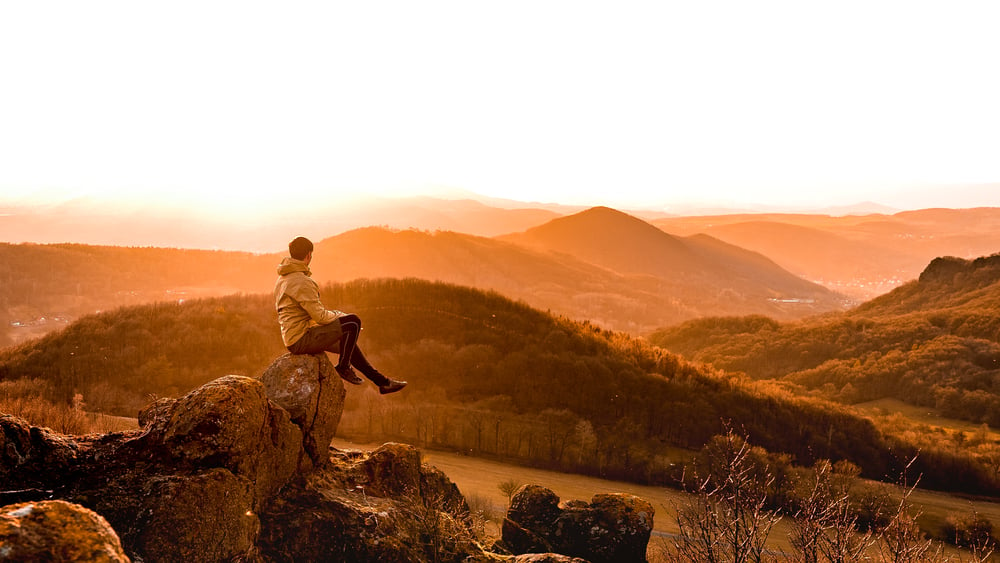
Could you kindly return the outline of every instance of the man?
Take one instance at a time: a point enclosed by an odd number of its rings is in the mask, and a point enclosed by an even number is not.
[[[364,382],[351,367],[356,368],[378,386],[381,394],[393,393],[403,388],[408,382],[390,379],[371,366],[357,344],[362,322],[357,315],[326,309],[320,300],[318,285],[311,277],[309,266],[313,253],[313,243],[304,237],[297,237],[289,243],[289,257],[284,258],[278,268],[278,277],[275,284],[274,296],[283,342],[291,354],[320,354],[328,351],[338,353],[340,358],[335,368],[341,378],[350,383],[359,385]]]

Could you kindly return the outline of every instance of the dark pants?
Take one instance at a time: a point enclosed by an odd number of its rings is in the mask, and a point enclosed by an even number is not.
[[[325,352],[337,353],[340,357],[338,367],[352,366],[378,386],[383,386],[389,382],[388,378],[383,375],[368,362],[357,343],[361,328],[361,320],[357,315],[350,314],[339,317],[339,326],[332,323],[312,327],[297,341],[287,348],[293,354],[319,354]]]

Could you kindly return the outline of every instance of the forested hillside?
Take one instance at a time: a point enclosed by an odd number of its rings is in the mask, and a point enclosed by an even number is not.
[[[701,319],[660,331],[650,337],[651,341],[685,357],[709,363],[723,370],[744,373],[757,380],[776,379],[797,384],[824,397],[847,403],[892,397],[914,405],[933,407],[946,416],[1000,427],[1000,254],[969,261],[956,258],[936,258],[916,280],[850,311],[801,322],[781,323],[761,317]]]
[[[374,363],[389,375],[411,381],[405,392],[381,397],[370,386],[351,388],[344,429],[371,439],[395,438],[426,446],[450,447],[550,467],[651,482],[668,482],[679,468],[668,447],[697,449],[730,426],[772,452],[788,454],[787,460],[808,465],[819,458],[852,460],[870,477],[894,479],[917,451],[902,438],[882,434],[871,422],[823,400],[796,397],[781,388],[707,370],[636,339],[549,315],[493,293],[414,280],[383,280],[324,286],[322,292],[326,304],[361,314],[365,324],[361,344]],[[132,416],[155,396],[176,395],[224,374],[256,375],[282,352],[270,295],[253,295],[136,306],[84,317],[64,330],[0,353],[0,381],[40,381],[53,401],[83,401],[91,409]],[[914,469],[925,473],[923,485],[989,494],[1000,491],[990,470],[960,452],[922,452]]]

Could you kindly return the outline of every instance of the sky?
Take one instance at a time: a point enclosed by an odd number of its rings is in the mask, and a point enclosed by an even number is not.
[[[82,197],[262,213],[320,200],[465,191],[526,201],[660,208],[682,205],[820,207],[870,201],[899,208],[1000,205],[1000,33],[1000,3],[954,1],[721,2],[457,1],[384,2],[44,1],[0,3],[0,200],[40,202]]]

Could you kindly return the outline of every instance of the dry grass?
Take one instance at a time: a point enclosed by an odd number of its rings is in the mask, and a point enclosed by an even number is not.
[[[679,531],[676,520],[676,507],[683,506],[690,498],[687,494],[677,490],[517,466],[448,452],[422,450],[424,462],[441,469],[456,484],[465,496],[475,498],[477,504],[490,506],[499,512],[499,521],[506,509],[508,501],[499,484],[510,480],[544,486],[554,491],[562,501],[577,500],[590,501],[594,494],[617,492],[633,494],[650,502],[656,511],[649,553],[652,561],[661,559],[664,545]],[[919,521],[925,529],[937,530],[949,515],[968,514],[974,510],[992,521],[1000,529],[1000,504],[983,500],[971,500],[944,493],[915,489],[909,500],[921,514]],[[790,542],[792,522],[785,517],[773,529],[767,542],[767,549],[773,554],[786,554],[794,552]],[[370,450],[381,444],[357,444],[335,438],[333,444],[336,448]],[[952,548],[945,548],[945,553],[957,561],[958,551]],[[894,487],[897,498],[902,491]]]
[[[865,415],[870,417],[901,416],[915,425],[925,425],[933,429],[940,429],[963,432],[969,436],[982,431],[983,425],[961,420],[942,417],[935,409],[911,405],[897,399],[886,398],[852,405]],[[988,435],[990,440],[1000,440],[1000,433],[990,428]]]

